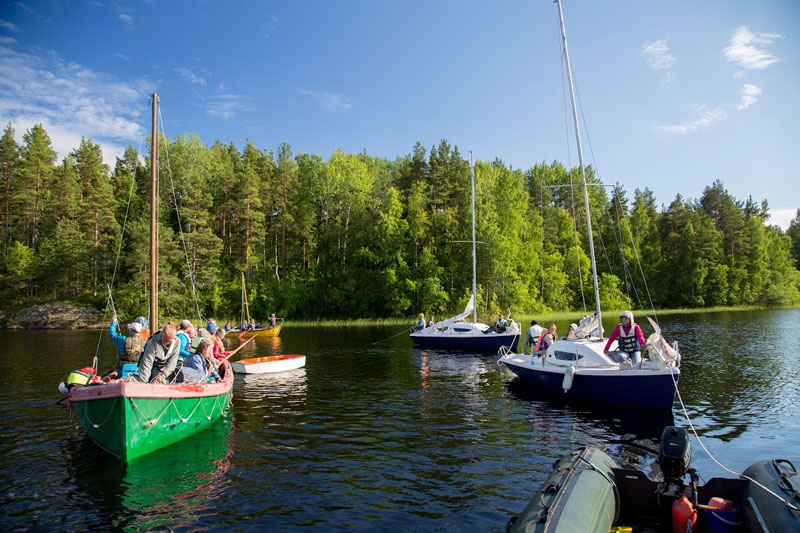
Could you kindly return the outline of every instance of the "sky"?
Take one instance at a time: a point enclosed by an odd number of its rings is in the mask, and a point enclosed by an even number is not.
[[[370,0],[214,1],[0,0],[0,122],[13,124],[18,142],[36,122],[44,125],[60,158],[77,148],[84,137],[101,145],[110,166],[128,145],[146,152],[144,140],[150,129],[149,93],[159,93],[165,134],[170,138],[194,133],[208,146],[217,140],[243,147],[248,140],[268,151],[287,141],[295,154],[306,152],[327,158],[337,149],[393,159],[409,154],[418,140],[428,149],[445,139],[463,154],[524,169],[556,160],[574,167],[578,162],[561,53],[557,6],[549,0],[451,0],[390,2]],[[585,161],[594,165],[603,183],[619,183],[632,196],[634,189],[652,189],[659,205],[668,205],[678,195],[695,200],[717,179],[738,199],[767,200],[774,223],[786,228],[800,206],[800,185],[793,156],[799,150],[800,2],[793,0],[727,0],[644,2],[637,0],[564,0],[564,19],[581,114]]]

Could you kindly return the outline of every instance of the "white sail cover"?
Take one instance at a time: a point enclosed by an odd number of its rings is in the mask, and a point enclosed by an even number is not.
[[[680,360],[680,355],[676,348],[670,345],[663,337],[659,326],[649,317],[647,317],[651,325],[655,331],[647,338],[646,346],[650,354],[651,360],[657,360],[663,362],[666,366],[671,366]]]
[[[587,338],[589,335],[596,334],[595,332],[598,328],[598,321],[595,315],[586,316],[580,321],[578,329],[575,332],[575,336],[579,339]]]
[[[472,294],[463,312],[455,316],[450,318],[443,321],[440,321],[435,324],[435,329],[441,329],[449,326],[464,319],[470,315],[475,309],[476,303],[474,294]]]

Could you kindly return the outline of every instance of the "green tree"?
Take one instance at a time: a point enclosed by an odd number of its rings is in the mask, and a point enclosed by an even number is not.
[[[41,124],[35,124],[23,137],[23,144],[20,150],[21,155],[18,172],[15,173],[12,187],[14,194],[12,201],[12,212],[16,214],[18,229],[18,234],[23,238],[23,244],[35,250],[37,249],[41,214],[43,210],[43,199],[51,177],[56,159],[56,153],[52,147],[50,138]]]
[[[11,123],[9,122],[0,141],[0,175],[2,175],[2,190],[0,194],[0,204],[2,204],[2,234],[3,256],[5,258],[11,238],[11,205],[13,197],[12,192],[12,179],[19,163],[19,149],[14,138],[14,131]]]

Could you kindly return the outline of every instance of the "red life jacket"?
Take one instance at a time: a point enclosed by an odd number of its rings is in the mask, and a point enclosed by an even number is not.
[[[546,347],[542,348],[541,345],[544,338],[549,332],[548,330],[544,330],[540,335],[537,340],[536,343],[536,352],[540,351]]]

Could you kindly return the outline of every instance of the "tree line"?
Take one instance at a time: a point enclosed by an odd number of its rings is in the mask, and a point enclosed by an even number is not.
[[[462,309],[471,293],[472,268],[470,166],[464,154],[445,140],[427,150],[418,142],[410,153],[394,160],[336,151],[326,159],[310,153],[294,154],[286,142],[273,151],[247,143],[243,149],[217,141],[207,147],[195,136],[160,138],[159,303],[164,316],[239,316],[241,271],[246,276],[251,314],[262,317],[271,312],[296,319],[406,317],[420,312],[444,314]],[[17,145],[10,122],[0,140],[2,261],[0,302],[5,309],[35,302],[65,299],[104,307],[110,286],[117,311],[123,316],[146,314],[148,306],[150,156],[128,147],[112,169],[104,163],[100,146],[88,139],[59,161],[43,125],[34,125]],[[590,166],[587,170],[601,298],[605,308],[702,307],[725,305],[792,305],[800,303],[800,210],[787,232],[768,224],[768,204],[734,198],[717,179],[694,201],[678,195],[660,208],[650,189],[635,190],[631,198],[622,186],[603,187]],[[514,169],[499,160],[475,163],[478,302],[484,316],[500,312],[531,313],[595,308],[579,171],[556,162],[536,164],[528,170]]]

